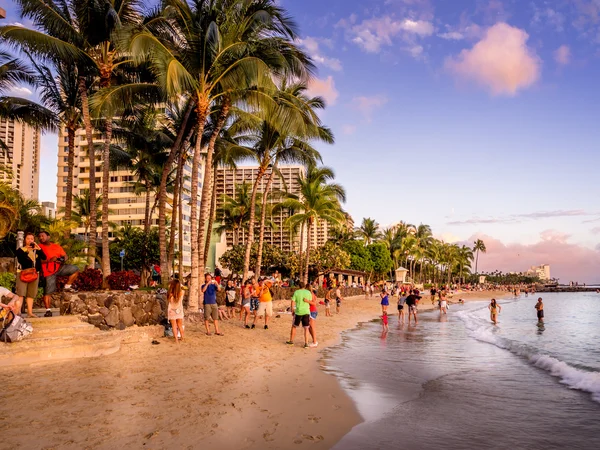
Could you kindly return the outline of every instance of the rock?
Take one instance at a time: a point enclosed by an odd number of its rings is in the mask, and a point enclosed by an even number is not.
[[[110,329],[111,328],[106,325],[106,324],[103,323],[99,325],[99,328],[104,331],[109,331]]]
[[[151,301],[149,301],[145,303],[143,308],[145,312],[150,313],[152,311],[153,307],[153,302]]]
[[[110,295],[112,296],[109,296],[105,299],[104,304],[105,307],[110,309],[113,305],[114,303],[114,296]]]
[[[117,307],[113,306],[110,310],[108,314],[106,315],[105,320],[106,324],[111,327],[115,327],[119,322],[119,311]]]
[[[96,326],[100,326],[100,324],[102,324],[104,320],[104,317],[99,313],[95,313],[97,314],[92,314],[88,316],[88,322],[93,325]]]
[[[154,322],[158,322],[158,321],[162,314],[163,310],[159,302],[156,302],[153,307],[152,310],[151,315],[153,323]]]
[[[136,322],[139,324],[142,319],[145,315],[145,312],[142,307],[136,304],[131,308],[131,312]]]
[[[121,310],[120,314],[120,318],[121,322],[125,324],[126,327],[129,327],[135,324],[135,320],[132,314],[132,309],[128,307],[126,307]]]
[[[88,306],[88,311],[87,309],[88,314],[94,314],[99,312],[99,309],[95,306],[90,306],[92,305]]]
[[[77,300],[75,303],[74,309],[75,313],[82,313],[87,311],[87,307],[86,303],[82,300]]]
[[[100,314],[105,317],[109,314],[110,310],[109,309],[105,307],[101,307],[99,311]]]
[[[117,326],[115,327],[119,330],[123,330],[126,329],[126,325],[122,322],[119,322]]]

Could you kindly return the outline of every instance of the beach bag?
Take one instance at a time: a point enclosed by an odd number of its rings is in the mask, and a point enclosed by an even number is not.
[[[28,268],[30,269],[25,269],[20,272],[20,280],[24,283],[29,283],[34,281],[38,279],[38,274],[35,268]]]
[[[21,316],[16,316],[13,314],[12,320],[10,320],[9,324],[3,327],[0,333],[0,340],[6,343],[12,343],[20,341],[25,337],[32,333],[33,329],[31,325],[26,322]],[[6,323],[6,319],[5,317],[4,323]]]

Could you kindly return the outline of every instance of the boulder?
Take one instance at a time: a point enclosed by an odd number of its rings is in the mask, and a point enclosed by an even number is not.
[[[110,327],[116,327],[119,322],[119,311],[117,307],[113,306],[105,317],[105,323]]]
[[[97,314],[92,314],[87,317],[89,323],[95,326],[100,326],[104,321],[104,317],[99,313],[95,313]]]
[[[153,301],[148,301],[144,304],[143,308],[145,312],[149,313],[152,311],[153,307]]]
[[[109,309],[105,307],[101,307],[99,311],[100,314],[105,317],[109,314],[110,310]]]
[[[114,302],[114,296],[110,295],[105,299],[104,304],[103,306],[109,309],[113,306]]]
[[[126,307],[121,310],[120,315],[120,319],[121,323],[124,323],[126,327],[129,327],[135,324],[135,320],[132,314],[132,309],[128,307]]]
[[[145,315],[145,310],[144,312],[143,308],[136,304],[131,308],[131,312],[137,324],[138,323],[139,324],[142,319]]]
[[[151,312],[152,321],[157,323],[162,314],[163,310],[159,302],[155,302]]]

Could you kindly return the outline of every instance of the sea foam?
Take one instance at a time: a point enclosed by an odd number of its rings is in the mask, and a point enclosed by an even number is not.
[[[461,311],[455,314],[464,322],[470,336],[480,341],[488,343],[509,351],[525,359],[534,366],[546,371],[551,375],[558,378],[560,382],[570,388],[591,393],[593,400],[600,403],[600,373],[580,370],[558,359],[551,356],[539,353],[539,349],[533,348],[523,343],[496,335],[493,331],[493,326],[486,321],[466,311]]]

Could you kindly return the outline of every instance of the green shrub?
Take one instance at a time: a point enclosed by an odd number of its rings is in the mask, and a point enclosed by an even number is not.
[[[0,286],[4,287],[12,291],[14,290],[16,282],[16,276],[14,273],[8,272],[3,272],[5,273],[0,273]]]

